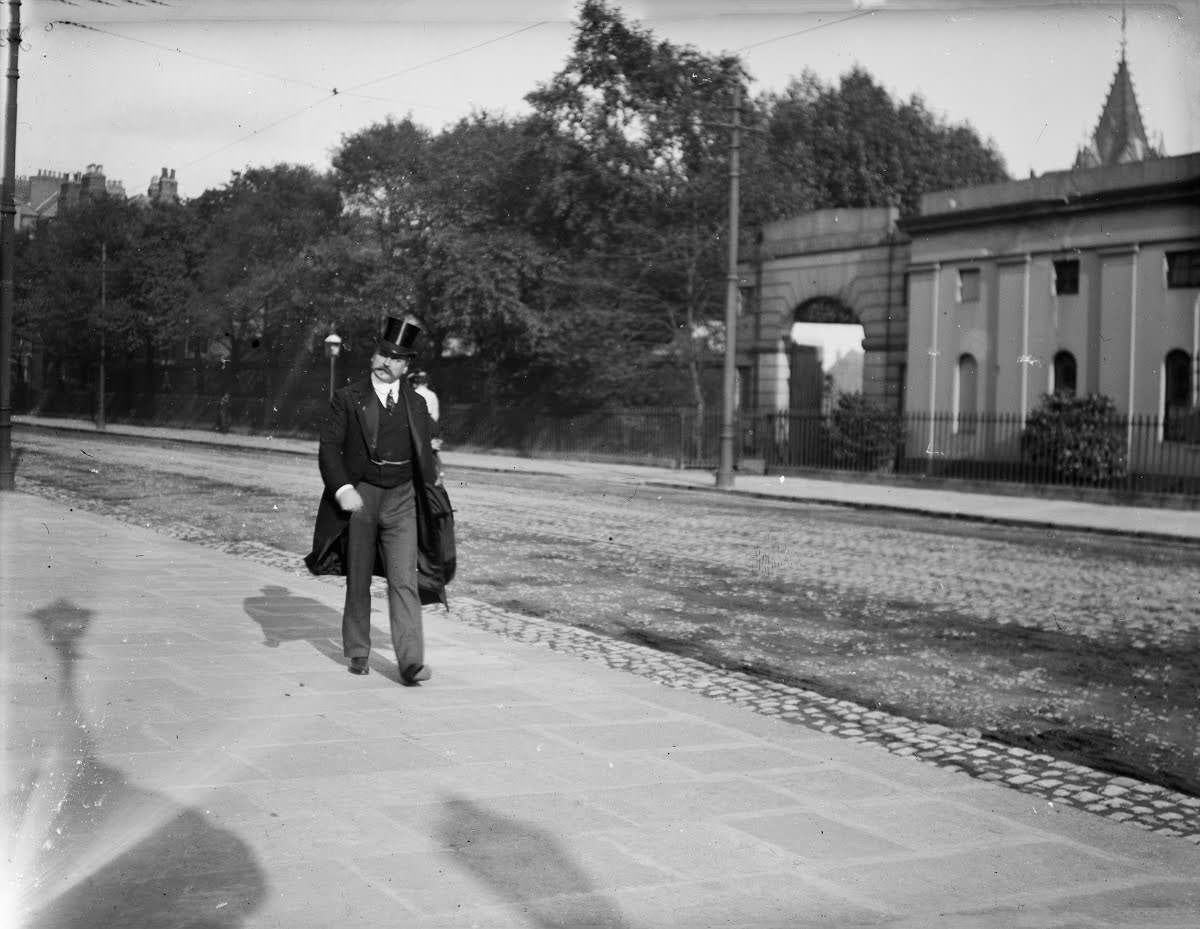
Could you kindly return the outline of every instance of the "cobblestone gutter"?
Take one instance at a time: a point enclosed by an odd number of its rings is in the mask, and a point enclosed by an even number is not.
[[[743,672],[723,670],[699,661],[572,626],[511,612],[467,597],[452,598],[452,615],[463,623],[525,643],[548,648],[585,660],[600,660],[610,667],[759,713],[919,760],[1026,793],[1200,845],[1200,798],[1016,747],[1012,747],[942,726],[925,724],[788,684],[764,680]],[[40,482],[24,479],[19,489],[295,574],[305,573],[295,554],[254,542],[227,542],[197,527],[179,524],[149,524],[125,507],[87,501]],[[341,578],[320,578],[340,587]]]
[[[1121,821],[1126,821],[1163,835],[1181,837],[1200,846],[1200,799],[1125,777],[1119,777],[1046,755],[1008,746],[936,725],[928,725],[783,683],[764,681],[746,673],[718,669],[693,659],[666,653],[575,627],[509,612],[462,597],[453,600],[453,615],[466,623],[522,642],[547,647],[586,660],[599,660],[611,667],[659,682],[850,740],[875,745],[893,753],[961,771],[973,777]]]

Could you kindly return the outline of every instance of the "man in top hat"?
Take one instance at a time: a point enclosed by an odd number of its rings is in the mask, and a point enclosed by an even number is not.
[[[374,572],[386,576],[391,635],[401,682],[411,686],[430,679],[432,670],[425,664],[421,599],[418,587],[418,496],[424,486],[439,483],[430,441],[431,421],[424,402],[407,383],[404,376],[416,351],[414,346],[423,329],[417,319],[390,317],[370,359],[370,375],[335,392],[320,435],[319,466],[325,487],[314,536],[314,550],[306,560],[313,573],[345,573],[346,591],[342,628],[344,654],[349,660],[351,673],[369,674],[371,583]]]

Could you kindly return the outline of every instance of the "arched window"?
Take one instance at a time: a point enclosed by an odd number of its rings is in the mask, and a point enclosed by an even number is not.
[[[1189,354],[1183,350],[1175,349],[1167,354],[1164,364],[1164,407],[1163,414],[1164,436],[1166,440],[1181,440],[1191,417],[1188,416],[1193,407],[1192,364]]]
[[[953,432],[961,434],[975,434],[977,415],[978,366],[975,358],[969,354],[964,354],[959,357],[955,373],[954,414]]]
[[[1075,356],[1070,351],[1058,351],[1053,358],[1053,392],[1057,394],[1063,394],[1074,397],[1077,389],[1077,366]]]

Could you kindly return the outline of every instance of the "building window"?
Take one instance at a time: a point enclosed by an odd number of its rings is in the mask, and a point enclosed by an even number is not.
[[[1079,293],[1079,260],[1071,259],[1054,261],[1054,293],[1059,296],[1066,295],[1075,295]]]
[[[977,408],[978,366],[975,358],[969,354],[964,354],[959,358],[955,373],[955,382],[953,420],[953,432],[957,434],[974,435],[976,428]]]
[[[1164,439],[1168,441],[1182,441],[1195,442],[1200,441],[1200,412],[1193,407],[1192,361],[1188,353],[1177,348],[1166,355],[1164,366]]]
[[[1167,288],[1183,288],[1200,287],[1200,250],[1184,251],[1166,253],[1167,280]]]
[[[1075,356],[1070,351],[1060,351],[1055,354],[1053,361],[1053,376],[1052,393],[1074,396],[1077,388],[1077,366]]]
[[[980,298],[980,270],[976,268],[959,270],[958,287],[958,302],[963,303],[978,302]]]

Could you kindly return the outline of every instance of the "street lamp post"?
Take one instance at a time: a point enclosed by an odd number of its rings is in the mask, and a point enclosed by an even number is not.
[[[329,399],[332,401],[335,388],[335,369],[336,359],[340,353],[342,343],[342,339],[334,333],[330,333],[324,340],[326,354],[330,362],[329,387]]]
[[[0,185],[0,491],[13,491],[15,484],[15,467],[12,451],[11,349],[13,336],[15,232],[17,209],[15,199],[15,170],[17,110],[18,54],[21,42],[20,17],[20,0],[9,0],[8,32],[6,41],[5,122],[3,144],[3,176]]]
[[[106,243],[101,243],[101,265],[99,329],[99,348],[96,407],[96,427],[98,431],[106,431],[106,409],[105,405],[106,383],[106,324],[107,320],[106,301],[106,285],[107,263]]]

